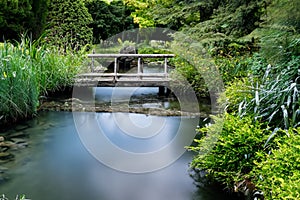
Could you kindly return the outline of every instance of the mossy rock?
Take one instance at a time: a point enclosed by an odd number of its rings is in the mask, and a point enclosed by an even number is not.
[[[0,152],[0,160],[10,160],[14,158],[14,155],[8,152]]]

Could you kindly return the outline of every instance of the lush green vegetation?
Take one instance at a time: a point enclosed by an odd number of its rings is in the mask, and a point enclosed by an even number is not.
[[[88,10],[85,6],[83,0],[69,0],[65,1],[57,0],[53,0],[49,3],[47,20],[46,39],[47,42],[53,45],[58,46],[63,49],[71,49],[75,50],[79,49],[88,44],[92,43],[92,29],[89,27],[92,22],[92,17]]]
[[[26,196],[24,195],[17,195],[15,198],[15,200],[26,200]],[[7,200],[10,198],[7,198],[4,194],[0,196],[0,200]]]
[[[125,30],[129,30],[137,27],[133,22],[131,15],[132,8],[127,6],[121,1],[114,1],[109,4],[101,0],[86,1],[86,6],[91,14],[93,19],[92,25],[93,31],[93,42],[97,44],[104,40],[121,32]]]
[[[130,8],[125,6],[122,1],[115,1],[110,4],[96,0],[57,1],[41,0],[35,0],[29,1],[25,0],[7,1],[0,1],[0,41],[3,41],[0,46],[0,75],[1,79],[0,84],[0,124],[5,123],[12,122],[32,116],[36,114],[39,104],[39,97],[46,94],[50,91],[56,91],[65,87],[72,85],[74,76],[82,69],[83,60],[87,51],[91,47],[93,38],[95,43],[125,29],[133,28],[133,21],[130,15]],[[101,9],[106,12],[99,15]]]
[[[197,152],[191,166],[197,174],[205,174],[206,180],[219,182],[230,190],[239,190],[240,183],[246,183],[250,191],[261,190],[267,199],[299,199],[299,150],[300,100],[299,96],[300,84],[300,11],[300,0],[251,0],[247,1],[209,0],[204,1],[192,0],[166,0],[162,1],[146,0],[117,0],[110,3],[98,0],[55,1],[41,0],[21,0],[9,1],[5,0],[0,2],[0,40],[5,42],[0,48],[0,106],[0,118],[1,122],[28,117],[36,113],[39,96],[50,90],[55,90],[70,84],[74,75],[78,72],[85,50],[92,42],[99,43],[109,37],[124,30],[136,27],[161,27],[170,28],[177,31],[173,36],[173,40],[168,50],[150,48],[146,39],[144,44],[140,45],[140,53],[154,53],[171,51],[177,55],[171,62],[176,69],[193,87],[198,96],[217,95],[220,110],[224,108],[225,115],[212,116],[212,123],[203,128],[198,129],[199,135],[195,146],[188,148]],[[19,38],[21,33],[27,33],[30,39]],[[121,38],[121,45],[130,44]],[[175,72],[172,76],[178,76]]]
[[[13,0],[15,1],[7,0],[1,0],[0,3],[0,42],[9,40],[13,40],[19,38],[20,34],[27,32],[30,32],[34,39],[38,38],[43,31],[45,27],[46,23],[47,11],[50,0],[33,0],[29,1],[25,0]]]
[[[61,54],[58,48],[50,47],[46,45],[39,45],[38,42],[32,42],[28,39],[24,37],[21,42],[14,45],[10,43],[5,43],[0,46],[0,97],[0,124],[4,123],[17,121],[17,120],[31,117],[36,114],[39,103],[39,98],[41,95],[45,95],[50,91],[55,91],[71,85],[73,82],[73,78],[81,69],[83,57],[73,52],[68,52],[65,54]]]
[[[261,190],[265,195],[265,199],[299,199],[299,183],[292,184],[292,180],[299,179],[299,166],[295,157],[299,157],[299,143],[300,107],[299,91],[300,87],[299,79],[300,75],[299,70],[300,47],[299,42],[299,13],[295,7],[299,8],[299,1],[289,1],[279,0],[266,5],[264,2],[254,1],[247,4],[240,2],[235,5],[226,4],[218,6],[211,18],[191,27],[186,27],[182,29],[187,36],[174,37],[178,40],[190,37],[195,40],[203,39],[198,43],[200,48],[206,47],[219,71],[224,81],[226,89],[224,93],[220,94],[219,104],[226,108],[224,116],[212,117],[214,123],[199,129],[199,139],[195,141],[199,144],[189,148],[199,153],[190,165],[199,175],[206,171],[205,176],[209,181],[213,180],[222,184],[230,190],[239,190],[240,183],[247,183],[247,194],[251,195],[256,190]],[[184,69],[192,81],[200,78],[195,71],[196,67],[186,65]],[[249,28],[239,22],[237,16],[245,17],[244,21],[252,15],[254,15],[255,22]],[[248,5],[251,9],[247,10]],[[249,12],[246,16],[245,11]]]
[[[201,145],[189,148],[200,153],[196,156],[191,164],[193,168],[201,169],[207,172],[206,177],[212,181],[218,181],[224,183],[227,188],[231,188],[233,183],[242,180],[245,174],[249,173],[254,166],[254,162],[259,157],[253,152],[262,152],[264,148],[264,143],[272,132],[266,129],[266,125],[259,123],[258,121],[254,122],[251,116],[241,118],[241,117],[226,113],[224,117],[219,117],[213,116],[214,124],[209,126],[204,127],[198,130],[199,132],[200,138],[194,140]]]
[[[254,182],[256,183],[258,188],[262,189],[265,193],[266,199],[299,199],[300,195],[300,185],[299,181],[300,171],[300,160],[299,156],[300,148],[300,128],[295,129],[290,128],[287,132],[282,130],[277,133],[283,136],[279,138],[277,137],[273,143],[278,147],[273,150],[271,154],[257,153],[257,156],[262,157],[257,161],[255,161],[255,167],[251,174],[254,178]]]

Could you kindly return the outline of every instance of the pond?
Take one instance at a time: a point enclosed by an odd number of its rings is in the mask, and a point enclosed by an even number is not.
[[[66,112],[42,112],[37,119],[28,122],[30,127],[25,130],[30,135],[29,146],[16,154],[15,161],[5,165],[10,168],[7,173],[9,179],[0,185],[0,191],[11,199],[18,194],[26,194],[27,197],[34,200],[41,199],[45,200],[62,199],[78,200],[83,199],[114,200],[122,200],[126,199],[135,200],[161,200],[165,199],[182,200],[201,199],[205,200],[221,198],[221,194],[215,193],[209,190],[200,192],[193,183],[193,179],[189,176],[188,165],[192,158],[192,154],[188,152],[184,153],[181,157],[172,164],[160,170],[147,173],[128,173],[116,170],[105,165],[94,157],[85,147],[81,140],[75,125],[72,113]],[[129,143],[128,136],[120,132],[115,132],[116,128],[113,133],[109,136],[113,142],[129,151],[135,151],[144,152],[154,147],[150,145],[138,145],[137,139],[133,140]],[[169,133],[165,132],[158,141],[153,138],[153,143],[158,144],[154,148],[158,148],[162,143],[167,142],[168,138],[172,138],[172,129],[167,129]],[[96,113],[97,117],[102,120],[107,118],[108,128],[110,126],[112,113]],[[170,126],[177,127],[180,117],[164,117]],[[135,119],[141,118],[140,123],[144,120],[145,115],[139,114],[133,114]],[[189,119],[184,119],[183,123],[191,123]],[[85,115],[85,113],[76,113],[80,115]]]

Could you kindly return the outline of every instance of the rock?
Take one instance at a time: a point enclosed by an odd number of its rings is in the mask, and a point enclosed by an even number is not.
[[[18,131],[22,131],[30,127],[27,125],[19,125],[15,127],[15,130]]]
[[[2,173],[2,174],[8,170],[8,168],[6,167],[0,166],[0,173]]]
[[[107,68],[102,66],[103,65],[98,65],[100,66],[95,66],[94,71],[94,72],[103,73],[106,69],[107,71]]]
[[[22,149],[28,147],[28,143],[26,142],[22,143],[18,143],[17,145],[17,148]]]
[[[14,142],[16,144],[26,143],[28,142],[24,139],[20,138],[14,138],[10,140],[12,140],[12,142]]]
[[[0,142],[3,142],[5,139],[3,136],[0,136]]]
[[[121,54],[137,54],[137,51],[135,47],[133,46],[126,46],[122,48],[119,52]]]
[[[0,152],[0,160],[9,160],[14,158],[14,155],[8,152]]]
[[[1,142],[0,145],[1,148],[16,148],[16,144],[14,142],[8,141],[4,141],[6,142]]]
[[[21,138],[28,137],[28,134],[22,131],[18,131],[20,132],[16,132],[9,135],[10,138]]]

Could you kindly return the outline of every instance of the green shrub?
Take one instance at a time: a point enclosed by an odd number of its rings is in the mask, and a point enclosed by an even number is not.
[[[299,158],[300,150],[300,128],[296,129],[290,128],[288,132],[281,130],[279,131],[286,136],[274,140],[278,147],[269,154],[266,153],[260,154],[262,162],[255,162],[256,165],[253,170],[252,175],[255,177],[254,182],[258,188],[258,189],[262,190],[266,199],[279,200],[288,200],[300,199],[300,156]],[[294,134],[295,131],[298,134]]]
[[[245,58],[242,56],[237,56],[235,57],[230,58],[220,57],[216,58],[216,60],[215,62],[220,73],[224,82],[224,83],[228,83],[235,79],[233,78],[238,78],[247,77],[248,73],[248,69],[249,61]]]
[[[243,104],[240,102],[249,102],[254,96],[253,97],[253,92],[251,90],[253,82],[248,78],[243,78],[239,79],[235,79],[227,85],[225,92],[221,94],[221,96],[218,100],[220,104],[223,104],[223,107],[226,107],[227,111],[233,113],[238,113],[241,111]]]
[[[171,72],[170,77],[174,80],[179,80],[183,78],[191,85],[194,90],[196,95],[199,97],[205,97],[209,96],[207,85],[206,85],[204,80],[201,75],[200,71],[196,69],[196,67],[191,64],[184,59],[178,56],[174,57],[176,58],[171,59],[171,66],[175,66],[175,70]],[[185,91],[186,87],[189,87],[186,85],[182,85],[178,86],[178,88],[183,91]],[[184,81],[180,81],[181,83],[185,83]]]
[[[214,124],[199,129],[198,131],[201,136],[201,139],[196,139],[197,146],[189,147],[189,149],[197,152],[198,153],[194,158],[190,166],[197,171],[205,171],[207,179],[211,179],[223,184],[230,189],[232,189],[235,182],[243,180],[247,174],[251,171],[254,165],[254,161],[258,158],[256,152],[262,151],[264,143],[270,133],[263,125],[258,122],[253,122],[253,117],[247,117],[239,118],[241,117],[231,115],[226,113],[224,118],[217,117],[213,117]]]

